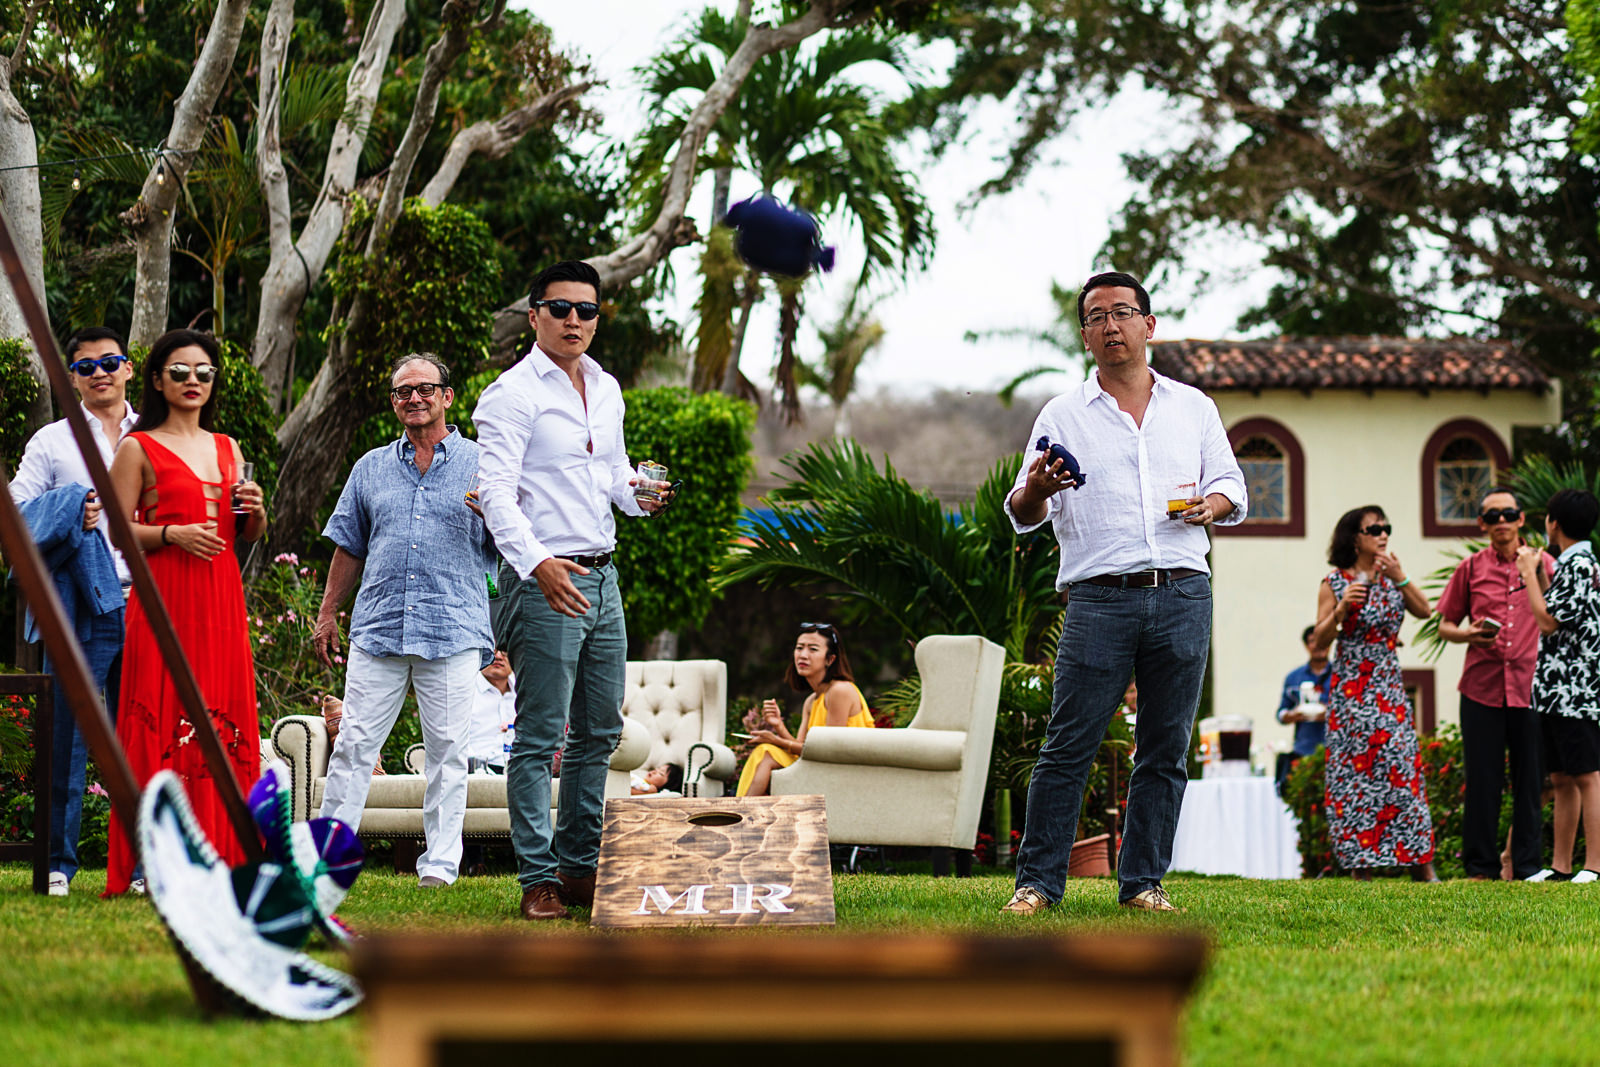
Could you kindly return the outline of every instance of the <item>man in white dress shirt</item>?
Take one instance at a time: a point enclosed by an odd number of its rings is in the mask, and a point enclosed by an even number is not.
[[[496,649],[491,663],[480,671],[469,731],[468,757],[469,773],[483,772],[504,774],[515,725],[515,679],[505,652]]]
[[[101,521],[102,503],[94,492],[87,468],[65,417],[38,430],[29,441],[11,487],[13,497],[29,519],[36,540],[44,534],[38,525],[50,494],[72,494],[72,501],[62,499],[84,531],[96,531],[103,539],[118,578],[117,588],[105,588],[75,625],[96,686],[104,690],[106,707],[114,721],[124,634],[124,590],[132,583],[126,564],[110,544],[108,522]],[[135,422],[136,414],[126,399],[126,386],[133,373],[121,336],[107,327],[88,327],[74,334],[64,345],[65,358],[103,461],[109,468],[117,445]],[[86,746],[58,680],[54,692],[50,818],[50,896],[66,896],[77,867],[76,848],[79,835],[87,756]]]
[[[592,905],[608,762],[621,732],[627,640],[615,564],[615,508],[630,516],[642,516],[663,506],[637,500],[623,433],[624,406],[619,383],[586,354],[599,322],[600,279],[592,265],[562,261],[537,274],[530,289],[530,317],[536,345],[483,392],[473,417],[482,450],[479,490],[485,519],[503,559],[498,590],[505,603],[495,612],[496,646],[505,649],[518,680],[515,738],[507,770],[508,808],[522,894],[518,910],[529,921],[569,918],[565,904]],[[551,764],[567,727],[554,833],[550,818]]]
[[[1091,277],[1079,295],[1081,338],[1097,364],[1087,381],[1047,402],[1031,429],[1030,448],[1042,435],[1072,451],[1085,477],[1080,486],[1063,464],[1040,452],[1021,471],[1005,506],[1019,535],[1051,522],[1061,550],[1056,589],[1070,593],[1056,662],[1052,715],[1031,781],[1013,899],[1002,910],[1029,915],[1061,899],[1088,771],[1130,676],[1137,674],[1140,699],[1122,845],[1118,862],[1119,903],[1147,910],[1175,910],[1162,887],[1187,778],[1186,757],[1209,648],[1212,615],[1206,526],[1242,522],[1246,512],[1245,483],[1213,402],[1199,391],[1151,371],[1145,350],[1156,325],[1148,295],[1136,279],[1120,272]]]

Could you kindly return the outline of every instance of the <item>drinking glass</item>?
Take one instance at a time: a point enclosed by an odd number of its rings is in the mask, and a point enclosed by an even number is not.
[[[642,482],[634,487],[634,494],[637,500],[655,502],[661,499],[660,489],[650,483],[666,481],[667,468],[650,460],[645,460],[638,465],[637,473]]]
[[[243,517],[249,514],[249,509],[241,503],[237,491],[238,487],[253,480],[254,466],[251,461],[241,461],[238,465],[237,477],[232,498],[232,510],[236,517]]]
[[[1185,510],[1192,506],[1189,501],[1195,496],[1196,482],[1190,481],[1176,484],[1169,490],[1167,504],[1167,511],[1169,519],[1181,519]]]

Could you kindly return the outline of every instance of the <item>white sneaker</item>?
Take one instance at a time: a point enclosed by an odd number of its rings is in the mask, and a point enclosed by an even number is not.
[[[50,872],[48,879],[48,895],[54,897],[65,897],[69,895],[69,880],[63,872]]]
[[[146,881],[142,878],[132,880],[129,886],[129,892],[134,895],[138,896],[142,896],[146,895]]]
[[[1572,884],[1581,884],[1593,882],[1600,880],[1600,872],[1590,869],[1585,868],[1575,873],[1571,880]]]

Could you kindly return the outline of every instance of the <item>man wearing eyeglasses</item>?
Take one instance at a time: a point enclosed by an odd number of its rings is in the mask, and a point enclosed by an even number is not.
[[[481,449],[445,421],[454,396],[446,363],[425,352],[401,358],[392,369],[390,400],[404,431],[398,440],[370,451],[356,463],[323,532],[336,546],[313,636],[314,648],[325,666],[332,667],[339,651],[338,609],[360,581],[350,622],[349,651],[342,721],[330,759],[320,814],[359,828],[375,768],[409,690],[416,693],[425,753],[423,812],[425,849],[417,863],[419,888],[441,888],[457,879],[462,854],[471,722],[479,673],[493,658],[486,577],[493,562],[492,541],[468,495],[477,485]]]
[[[616,543],[613,507],[632,517],[658,511],[662,503],[637,501],[624,439],[624,406],[619,383],[587,354],[599,323],[600,277],[586,262],[562,262],[540,271],[531,285],[529,314],[536,341],[525,357],[485,390],[473,415],[483,450],[481,492],[484,515],[502,556],[495,633],[518,678],[515,737],[507,768],[507,797],[522,894],[518,912],[530,921],[569,918],[566,905],[592,905],[608,763],[620,735],[627,640],[613,552]],[[551,826],[551,764],[566,727],[556,822]]]
[[[85,461],[65,418],[41,428],[29,441],[10,489],[51,568],[96,684],[104,692],[107,711],[115,720],[127,589],[132,581],[125,563],[109,542],[109,523],[100,521],[103,505],[94,491]],[[134,424],[137,416],[125,396],[133,371],[121,336],[109,328],[98,326],[80,330],[65,342],[65,359],[103,461],[109,469],[117,445]],[[76,855],[88,752],[58,680],[54,692],[50,818],[50,896],[66,896],[77,867]],[[25,632],[28,641],[38,640],[37,626],[30,611]],[[45,669],[54,674],[47,656]]]
[[[1516,564],[1525,517],[1513,492],[1495,487],[1483,497],[1477,524],[1490,543],[1458,564],[1438,602],[1441,638],[1468,646],[1460,682],[1460,725],[1464,752],[1465,794],[1462,834],[1462,863],[1467,877],[1477,880],[1499,880],[1503,874],[1499,838],[1499,816],[1509,754],[1512,798],[1511,871],[1513,879],[1526,879],[1540,870],[1542,858],[1541,735],[1538,716],[1531,708],[1531,693],[1539,643],[1539,631]],[[1547,573],[1554,570],[1548,555],[1543,560]]]
[[[1118,875],[1120,904],[1144,910],[1176,911],[1162,886],[1186,784],[1188,747],[1209,649],[1212,616],[1206,526],[1242,522],[1246,509],[1245,482],[1213,402],[1199,391],[1153,372],[1147,362],[1147,346],[1156,326],[1147,292],[1132,276],[1114,271],[1091,277],[1079,294],[1080,337],[1097,365],[1085,383],[1047,402],[1030,431],[1030,443],[1044,437],[1067,448],[1079,462],[1083,480],[1047,451],[1034,452],[1022,468],[1005,506],[1019,535],[1051,522],[1061,551],[1056,588],[1069,594],[1057,657],[1052,714],[1029,788],[1025,830],[1017,858],[1016,891],[1004,911],[1032,915],[1061,899],[1088,772],[1130,677],[1137,675],[1140,700]]]

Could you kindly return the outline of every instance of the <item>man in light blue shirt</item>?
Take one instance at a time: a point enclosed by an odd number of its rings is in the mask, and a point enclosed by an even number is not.
[[[399,440],[370,451],[356,463],[323,533],[337,545],[312,640],[319,656],[330,667],[338,651],[338,610],[358,581],[362,584],[352,613],[343,720],[332,751],[320,814],[359,829],[372,775],[409,689],[415,688],[425,749],[424,833],[427,845],[417,864],[420,887],[435,888],[453,883],[459,871],[467,787],[469,733],[479,671],[493,658],[486,576],[492,568],[492,539],[466,495],[477,487],[479,449],[444,421],[453,398],[447,366],[434,355],[420,354],[401,358],[392,375],[391,403],[405,431]]]

